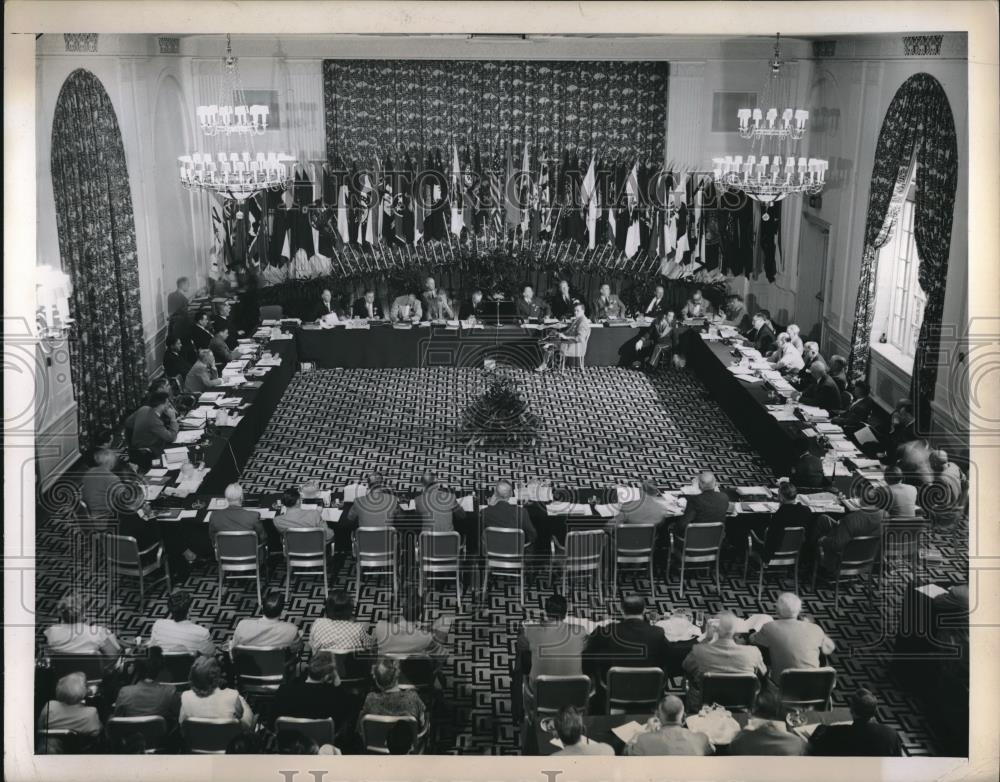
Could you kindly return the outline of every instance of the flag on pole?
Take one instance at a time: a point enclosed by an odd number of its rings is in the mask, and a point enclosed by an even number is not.
[[[581,193],[586,214],[586,222],[588,238],[588,249],[594,249],[596,245],[596,236],[598,213],[598,197],[596,186],[595,156],[593,152],[590,164],[583,181]]]
[[[473,161],[468,147],[466,147],[464,157],[461,187],[462,193],[462,221],[468,232],[473,233],[476,227],[477,198],[476,193],[478,186],[478,174],[473,165]]]
[[[364,223],[364,229],[363,233],[365,242],[370,243],[374,243],[373,218],[373,213],[372,204],[375,200],[371,181],[367,172],[365,173],[363,183],[361,194],[362,214],[361,218]]]
[[[499,168],[500,164],[500,151],[495,149],[493,165],[490,174],[490,197],[491,219],[492,225],[494,229],[498,234],[502,232],[503,224],[502,206],[503,204],[503,191],[501,185]]]
[[[538,186],[539,235],[546,236],[550,233],[552,216],[549,167],[547,151],[544,151],[541,159]]]
[[[530,175],[530,170],[529,149],[527,140],[525,140],[521,167],[518,180],[518,199],[521,206],[521,225],[522,235],[527,234],[529,226],[530,210],[530,190],[531,186]]]
[[[506,145],[506,175],[504,191],[505,208],[506,218],[505,222],[507,228],[516,228],[520,222],[520,211],[517,206],[518,198],[516,187],[517,182],[513,165],[510,144]]]
[[[638,164],[637,161],[630,172],[626,181],[626,190],[628,202],[628,225],[625,243],[625,251],[626,257],[631,258],[636,254],[640,246],[639,203]]]
[[[462,205],[461,201],[464,190],[463,181],[456,142],[453,141],[453,153],[451,171],[451,180],[449,196],[451,217],[450,226],[451,233],[460,236],[463,225]]]

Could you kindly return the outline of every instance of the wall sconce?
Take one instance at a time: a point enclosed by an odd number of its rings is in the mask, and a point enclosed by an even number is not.
[[[54,346],[55,342],[66,339],[75,323],[69,316],[69,299],[72,289],[70,277],[60,269],[45,265],[36,267],[36,325],[43,350],[49,352]]]

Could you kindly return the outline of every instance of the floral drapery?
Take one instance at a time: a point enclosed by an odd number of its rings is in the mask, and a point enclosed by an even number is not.
[[[957,137],[951,108],[941,84],[929,74],[919,72],[907,80],[895,94],[884,119],[876,149],[867,214],[864,250],[852,338],[850,373],[854,379],[863,379],[868,371],[871,329],[874,312],[878,251],[891,236],[914,161],[916,166],[915,240],[919,257],[918,279],[926,300],[912,377],[911,396],[919,405],[918,417],[923,425],[929,422],[929,405],[934,396],[937,375],[941,324],[947,274],[958,169]]]
[[[662,162],[665,138],[667,97],[667,62],[438,61],[326,60],[324,64],[324,94],[328,159],[367,161],[400,150],[421,152],[477,144],[485,151],[508,142],[520,149],[527,140],[533,158],[544,151],[557,158],[565,148],[601,156]]]
[[[113,428],[140,403],[148,380],[140,303],[134,217],[125,152],[114,108],[97,76],[78,68],[67,77],[58,96],[53,123],[51,171],[56,208],[56,220],[62,268],[70,275],[73,289],[69,314],[77,321],[70,342],[72,383],[78,404],[79,443],[82,449],[91,448],[100,429]]]

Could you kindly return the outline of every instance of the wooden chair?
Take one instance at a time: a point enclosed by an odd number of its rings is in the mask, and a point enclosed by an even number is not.
[[[459,533],[455,531],[441,532],[425,531],[420,533],[416,549],[416,558],[418,565],[418,594],[422,600],[429,581],[454,579],[458,612],[462,612],[461,557],[461,538]]]
[[[149,716],[121,717],[111,717],[106,724],[106,729],[108,737],[112,742],[124,739],[135,734],[140,734],[143,738],[145,746],[144,754],[152,754],[161,749],[168,734],[168,727],[165,719],[157,714]]]
[[[760,688],[760,682],[754,674],[738,674],[704,673],[701,678],[702,704],[718,704],[730,710],[745,711],[753,711]]]
[[[276,694],[279,687],[285,680],[288,668],[289,649],[282,647],[269,647],[237,646],[232,649],[232,661],[238,689],[246,695],[269,697]]]
[[[614,529],[614,573],[613,582],[617,589],[618,583],[618,573],[622,565],[630,565],[647,566],[651,589],[651,596],[655,597],[654,562],[654,552],[656,525],[652,524],[621,524]]]
[[[798,568],[801,549],[804,543],[806,534],[804,527],[789,527],[784,530],[783,536],[778,548],[766,563],[763,558],[763,541],[753,531],[747,537],[747,546],[744,567],[744,579],[747,578],[750,561],[755,561],[759,566],[758,593],[758,604],[762,603],[763,584],[765,571],[768,568],[792,566],[794,573],[794,583],[798,585]]]
[[[137,578],[139,585],[139,600],[140,608],[144,607],[145,591],[145,577],[162,569],[162,575],[151,582],[155,584],[165,580],[167,594],[171,588],[169,568],[161,541],[140,551],[136,538],[108,533],[106,537],[106,557],[109,570],[113,578],[124,576]]]
[[[781,701],[784,706],[798,708],[809,708],[821,711],[829,711],[832,701],[832,692],[836,683],[836,670],[832,667],[822,667],[817,669],[799,668],[785,669],[780,676],[779,685],[781,696]]]
[[[391,577],[393,602],[395,602],[398,594],[398,566],[397,533],[393,527],[359,527],[354,534],[355,574],[355,606],[360,602],[361,582],[366,571],[371,575]]]
[[[323,529],[290,529],[284,533],[282,542],[286,568],[285,599],[288,600],[290,589],[290,582],[294,571],[313,576],[322,576],[325,600],[328,593],[328,578],[327,547],[325,533]]]
[[[257,591],[258,605],[262,605],[262,559],[266,562],[266,547],[259,545],[255,531],[223,531],[216,534],[214,545],[218,566],[218,589],[217,606],[221,611],[224,578],[241,580],[254,579]]]
[[[483,596],[487,592],[491,574],[504,577],[518,578],[520,603],[524,605],[525,562],[524,553],[526,538],[524,530],[498,527],[487,527],[483,531],[484,578],[482,588]]]
[[[724,523],[718,522],[709,524],[689,524],[685,530],[682,546],[676,549],[680,559],[680,596],[684,595],[685,564],[703,565],[710,568],[714,563],[717,594],[721,592],[719,569],[720,550],[724,533]],[[666,579],[669,583],[670,564],[675,552],[676,539],[672,531],[669,535],[669,550],[666,573]]]
[[[194,754],[224,754],[231,740],[243,732],[243,724],[237,719],[200,718],[189,717],[180,724],[183,739],[188,751]]]
[[[564,676],[540,675],[535,678],[534,684],[536,713],[549,715],[557,713],[566,706],[573,706],[582,711],[586,712],[589,705],[589,699],[593,689],[590,678],[586,675]]]
[[[879,557],[881,541],[880,536],[861,536],[851,539],[846,545],[836,566],[830,573],[835,583],[835,611],[839,606],[839,589],[841,581],[845,576],[856,576],[865,575],[867,588],[871,591],[871,574],[876,565],[876,561]],[[815,591],[818,572],[821,558],[817,557],[813,572],[812,586]]]
[[[604,601],[603,584],[603,576],[606,533],[602,530],[578,530],[567,533],[564,547],[560,546],[553,537],[553,545],[556,553],[562,556],[562,594],[568,595],[568,582],[570,575],[592,577],[596,580],[598,602],[603,605]],[[550,584],[551,582],[551,570],[557,557],[553,556],[550,566]]]
[[[336,733],[333,718],[315,719],[280,716],[275,720],[275,731],[290,730],[299,732],[313,740],[317,746],[334,743]]]
[[[608,670],[605,686],[607,714],[637,713],[654,711],[663,692],[665,677],[663,669],[656,667],[632,667],[614,666]]]

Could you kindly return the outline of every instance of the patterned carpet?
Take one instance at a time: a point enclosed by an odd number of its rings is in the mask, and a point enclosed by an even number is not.
[[[615,368],[597,368],[555,376],[524,373],[519,377],[532,410],[543,419],[541,448],[524,454],[469,454],[453,435],[462,407],[483,388],[482,373],[476,370],[322,370],[295,376],[246,468],[242,482],[248,490],[278,490],[311,477],[327,488],[360,479],[377,467],[390,485],[404,490],[415,485],[423,468],[432,467],[444,481],[468,489],[490,486],[499,476],[548,478],[556,486],[599,486],[648,476],[677,487],[708,466],[724,484],[752,485],[773,477],[691,372],[667,370],[651,377]],[[434,750],[443,754],[517,754],[519,730],[511,721],[510,676],[514,639],[523,616],[539,617],[548,584],[530,578],[522,612],[514,585],[493,585],[486,600],[472,607],[467,600],[454,625],[454,654],[447,667],[447,689],[435,721],[440,731]],[[890,572],[872,599],[859,584],[842,587],[839,609],[833,609],[833,590],[821,582],[815,594],[806,582],[799,589],[806,609],[837,643],[837,706],[858,686],[869,686],[881,699],[880,718],[900,731],[908,755],[936,755],[943,745],[921,702],[898,686],[889,665],[903,583]],[[37,582],[39,629],[49,623],[57,596],[71,583],[94,596],[94,615],[125,638],[148,633],[150,623],[167,612],[158,586],[142,615],[128,583],[121,592],[110,588],[85,540],[55,509],[60,504],[49,497],[42,503],[38,531],[39,568]],[[650,608],[661,613],[681,606],[713,612],[726,608],[743,615],[757,612],[755,590],[745,585],[741,561],[724,557],[721,594],[703,574],[691,574],[681,598],[675,573],[669,585],[629,572],[620,577],[623,591],[651,595]],[[211,627],[217,643],[227,640],[236,621],[257,609],[252,587],[228,589],[220,612],[216,610],[215,565],[197,564],[184,585],[196,597],[191,618]],[[934,534],[931,544],[942,556],[926,567],[932,579],[965,580],[967,531],[964,525]],[[295,582],[287,614],[307,628],[322,609],[322,587],[312,579]],[[383,618],[392,613],[387,585],[366,581],[359,610],[362,617]],[[428,606],[429,617],[456,612],[453,590],[433,593]],[[579,594],[572,612],[593,619],[605,618],[607,611]],[[766,586],[765,600],[769,611],[779,590],[793,585],[774,576]],[[351,560],[331,578],[331,588],[351,587]],[[279,564],[271,576],[272,585],[284,584],[284,568]]]

